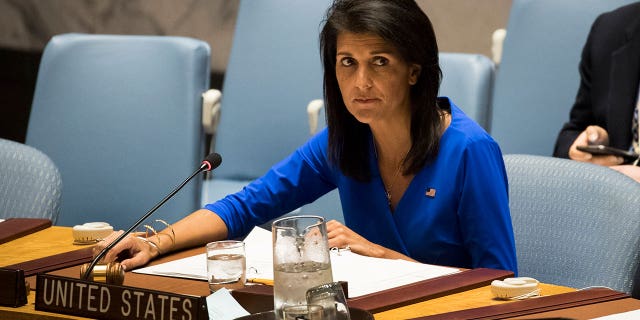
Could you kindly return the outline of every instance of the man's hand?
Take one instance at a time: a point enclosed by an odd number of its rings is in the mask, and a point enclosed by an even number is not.
[[[607,131],[601,127],[597,126],[589,126],[578,136],[572,145],[569,150],[569,158],[577,161],[586,162],[606,166],[621,165],[625,161],[622,157],[611,155],[593,155],[587,152],[578,151],[577,146],[582,146],[599,144],[606,145],[610,144]]]

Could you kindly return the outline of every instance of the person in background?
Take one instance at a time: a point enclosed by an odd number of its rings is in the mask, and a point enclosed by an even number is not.
[[[508,203],[507,178],[500,147],[480,126],[468,117],[448,98],[437,98],[441,77],[436,39],[430,20],[413,0],[336,0],[328,10],[320,36],[320,47],[324,73],[324,93],[328,126],[288,157],[272,167],[267,173],[242,189],[187,216],[173,225],[176,240],[150,244],[129,236],[106,255],[106,262],[125,256],[121,263],[126,270],[145,264],[162,253],[205,244],[211,241],[244,236],[254,227],[311,202],[335,188],[339,189],[345,224],[334,221],[327,222],[329,247],[347,247],[359,254],[383,258],[403,259],[441,265],[469,268],[482,267],[517,271],[514,239]],[[170,237],[171,230],[163,230],[159,237]]]
[[[558,136],[554,150],[554,156],[607,166],[619,171],[640,182],[640,167],[629,164],[623,164],[624,158],[612,155],[594,155],[578,150],[576,146],[583,146],[591,144],[602,144],[625,150],[632,150],[639,154],[637,121],[639,104],[640,84],[640,1],[600,15],[593,24],[583,50],[579,69],[581,80],[575,102],[571,110],[569,122],[565,123]]]

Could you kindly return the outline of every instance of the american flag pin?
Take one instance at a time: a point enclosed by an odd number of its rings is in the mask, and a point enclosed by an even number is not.
[[[431,187],[427,188],[425,195],[426,196],[430,198],[435,198],[436,193],[436,189],[434,188],[429,188]]]

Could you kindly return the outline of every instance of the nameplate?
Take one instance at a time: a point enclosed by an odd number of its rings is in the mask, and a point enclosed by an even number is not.
[[[18,307],[26,304],[28,292],[25,282],[25,276],[23,270],[4,268],[0,268],[0,290],[0,306]]]
[[[99,319],[144,319],[167,320],[208,320],[208,313],[206,303],[206,297],[178,294],[160,291],[125,286],[113,285],[45,274],[37,274],[35,310],[45,311]]]

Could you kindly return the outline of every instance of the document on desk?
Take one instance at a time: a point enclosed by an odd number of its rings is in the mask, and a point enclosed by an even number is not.
[[[348,251],[331,251],[331,258],[333,277],[334,281],[348,281],[349,297],[356,297],[412,283],[460,272],[457,268],[444,267],[412,262],[404,260],[373,258],[364,256]],[[245,238],[245,244],[247,267],[247,278],[273,279],[272,252],[272,241],[271,232],[257,227]],[[135,270],[133,272],[158,275],[206,280],[206,256],[202,254]]]

